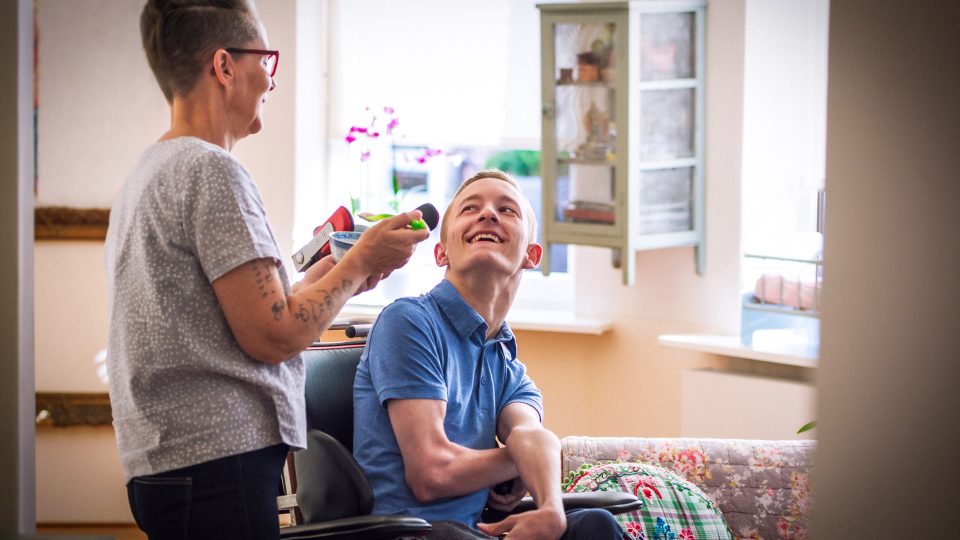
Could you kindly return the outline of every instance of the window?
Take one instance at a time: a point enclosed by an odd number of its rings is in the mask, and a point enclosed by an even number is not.
[[[327,159],[322,178],[330,179],[322,189],[306,187],[306,191],[322,192],[328,213],[340,205],[377,213],[412,209],[428,200],[443,212],[460,182],[477,170],[494,165],[515,176],[539,215],[540,207],[539,151],[540,137],[539,50],[539,14],[532,0],[495,0],[479,3],[458,3],[439,0],[396,2],[384,0],[331,1],[326,25],[328,118],[326,131]],[[397,297],[423,293],[442,279],[443,272],[433,263],[433,249],[440,232],[435,230],[430,240],[418,248],[413,260],[374,290],[356,298],[359,303],[381,305]],[[565,245],[553,250],[553,275],[545,279],[538,270],[527,273],[516,302],[518,307],[560,309],[572,307],[572,281],[564,274],[568,269]],[[346,140],[348,135],[357,136],[353,143]]]
[[[774,305],[774,317],[767,311],[756,319],[759,330],[782,341],[799,338],[808,340],[800,349],[814,354],[820,338],[817,318],[822,267],[816,262],[822,258],[822,240],[818,217],[818,201],[822,201],[825,161],[828,0],[777,2],[746,0],[743,165],[742,250],[746,254],[741,267],[744,313],[742,329],[744,343],[757,343],[752,314],[757,298]]]

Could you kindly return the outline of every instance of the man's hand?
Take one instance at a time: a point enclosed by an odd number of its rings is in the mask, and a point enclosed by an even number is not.
[[[510,481],[511,483],[510,491],[502,494],[497,492],[497,485],[489,489],[487,505],[493,509],[505,512],[509,512],[514,509],[527,492],[526,488],[518,477]]]
[[[485,534],[496,537],[508,533],[509,540],[556,540],[562,536],[566,529],[566,516],[562,510],[558,511],[547,507],[542,507],[532,511],[512,515],[499,522],[490,524],[480,523],[476,527]]]

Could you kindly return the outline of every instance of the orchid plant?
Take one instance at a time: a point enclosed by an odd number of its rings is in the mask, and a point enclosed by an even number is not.
[[[363,124],[351,125],[344,139],[348,146],[357,145],[361,170],[359,186],[355,186],[357,190],[351,189],[350,197],[351,201],[351,210],[355,215],[360,211],[361,197],[368,193],[367,165],[371,157],[372,149],[379,140],[389,139],[389,145],[392,163],[391,172],[391,180],[392,198],[389,204],[394,212],[399,212],[400,203],[405,193],[401,188],[397,174],[396,157],[393,147],[397,138],[402,137],[397,130],[400,124],[398,115],[392,106],[385,106],[378,108],[365,107],[367,118]],[[439,149],[424,148],[414,158],[418,163],[423,164],[431,158],[442,153]]]

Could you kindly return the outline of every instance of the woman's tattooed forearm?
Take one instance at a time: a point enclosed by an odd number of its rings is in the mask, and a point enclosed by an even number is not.
[[[348,288],[353,284],[348,280],[343,280],[342,285],[343,289],[336,287],[329,291],[325,290],[315,291],[319,298],[311,298],[299,303],[299,305],[293,313],[294,318],[305,323],[315,322],[325,322],[339,311],[340,304],[340,300],[344,293],[344,289]]]
[[[293,316],[295,319],[303,321],[305,323],[318,319],[323,310],[322,305],[315,301],[309,299],[305,302],[301,302],[298,308],[294,311]]]

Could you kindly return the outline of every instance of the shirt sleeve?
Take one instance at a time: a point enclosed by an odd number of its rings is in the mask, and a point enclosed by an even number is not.
[[[373,385],[381,405],[390,399],[426,399],[447,400],[447,390],[444,372],[444,356],[441,352],[439,335],[429,322],[422,307],[409,300],[402,299],[393,303],[382,311],[368,338],[367,349],[368,368]]]
[[[280,256],[275,240],[267,222],[265,209],[256,186],[246,170],[231,156],[214,152],[205,152],[187,172],[192,177],[185,195],[183,222],[186,239],[193,247],[204,273],[211,282],[233,269],[249,261],[262,258],[271,258],[279,262]]]
[[[523,403],[528,405],[534,409],[538,414],[542,423],[544,418],[544,414],[541,393],[533,381],[526,373],[526,367],[517,359],[507,362],[508,380],[507,390],[504,394],[498,410],[498,416],[504,407],[512,403]]]

